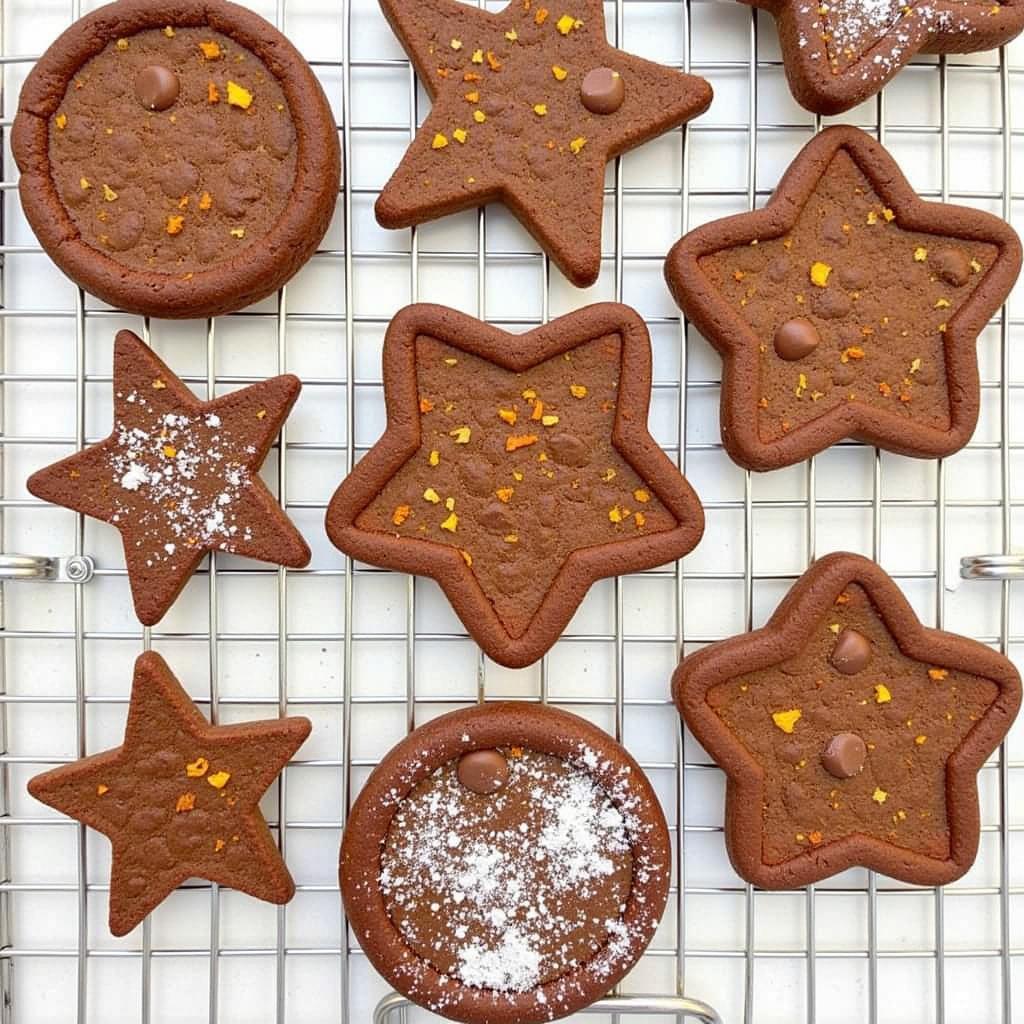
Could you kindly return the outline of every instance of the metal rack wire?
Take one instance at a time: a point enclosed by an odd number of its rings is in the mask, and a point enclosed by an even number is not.
[[[225,897],[216,886],[194,884],[189,890],[208,895],[208,943],[188,946],[155,938],[152,918],[120,945],[96,941],[90,897],[107,889],[91,879],[86,829],[18,801],[15,788],[29,774],[86,752],[88,719],[108,704],[123,709],[125,697],[89,691],[86,648],[99,642],[177,650],[199,643],[205,647],[210,719],[243,706],[260,714],[340,715],[340,751],[328,757],[298,757],[264,808],[285,852],[307,834],[339,834],[359,780],[376,761],[354,745],[354,720],[365,708],[399,711],[408,730],[429,714],[474,699],[489,699],[506,679],[477,654],[472,686],[436,692],[421,685],[421,668],[428,647],[464,643],[466,634],[450,627],[423,628],[429,585],[405,578],[401,629],[359,629],[355,612],[360,584],[392,576],[348,560],[297,571],[223,565],[213,556],[205,574],[206,628],[87,628],[90,578],[70,583],[74,599],[64,615],[43,627],[19,625],[18,604],[37,598],[5,582],[0,633],[4,648],[0,762],[0,1020],[108,1020],[97,1007],[90,969],[97,961],[114,961],[119,979],[138,979],[137,1009],[123,1019],[160,1022],[164,1008],[154,994],[154,967],[164,961],[186,961],[206,995],[204,1020],[234,1020],[222,983],[223,965],[242,957],[273,965],[273,997],[255,1019],[285,1023],[313,1019],[297,1002],[288,974],[300,960],[322,962],[321,987],[334,990],[317,1020],[369,1020],[365,962],[342,917],[336,922],[337,942],[305,945],[289,939],[290,907],[276,909],[271,942],[225,942]],[[704,963],[739,963],[737,1007],[742,1020],[825,1020],[822,973],[831,962],[864,964],[863,983],[851,980],[839,997],[861,994],[868,1024],[886,1020],[879,966],[902,958],[932,965],[932,997],[919,1019],[952,1024],[946,980],[953,960],[998,962],[998,1018],[1007,1024],[1022,1012],[1013,977],[1024,951],[1012,945],[1012,898],[1024,894],[1011,875],[1010,838],[1024,826],[1012,818],[1011,779],[1024,765],[1011,761],[1005,746],[984,771],[996,778],[997,814],[983,827],[999,841],[998,884],[930,890],[895,885],[870,873],[835,886],[809,887],[802,895],[802,943],[791,947],[760,945],[757,931],[779,897],[738,883],[698,884],[692,880],[704,852],[686,849],[704,837],[721,837],[721,826],[693,820],[689,783],[720,774],[678,729],[671,759],[640,758],[651,777],[665,782],[676,866],[669,935],[660,937],[644,960],[673,965],[659,994],[645,998],[628,984],[593,1009],[612,1018],[642,1012],[655,1019],[704,1019],[732,1019],[718,989],[710,996]],[[682,562],[641,576],[672,591],[671,631],[629,631],[623,578],[611,584],[611,628],[570,632],[560,643],[574,650],[601,648],[612,662],[611,694],[562,697],[547,657],[521,696],[607,716],[606,725],[623,740],[630,714],[652,711],[664,722],[677,720],[667,696],[631,696],[626,681],[629,651],[638,648],[692,649],[725,633],[688,627],[686,589],[709,583],[735,586],[747,629],[758,619],[758,588],[789,583],[795,572],[758,570],[756,516],[769,511],[805,517],[803,564],[819,554],[819,525],[831,516],[852,513],[870,516],[870,551],[880,559],[886,513],[934,516],[935,567],[895,573],[906,585],[934,585],[934,622],[947,625],[947,517],[950,512],[998,513],[1003,553],[1012,552],[1013,512],[1024,500],[1013,496],[1013,453],[1024,447],[1010,432],[1011,398],[1024,381],[1011,379],[1011,337],[1024,323],[1004,310],[998,319],[1000,370],[982,385],[999,402],[999,440],[974,440],[967,451],[999,458],[999,497],[947,498],[947,466],[939,463],[932,497],[887,497],[883,492],[883,457],[873,453],[870,497],[819,497],[819,459],[805,465],[802,495],[760,497],[757,479],[745,473],[740,496],[704,501],[709,514],[737,514],[742,522],[741,569],[695,568]],[[291,310],[286,288],[273,304],[229,319],[274,331],[277,367],[288,370],[290,332],[305,324],[332,331],[341,352],[342,373],[304,378],[306,389],[331,389],[345,396],[345,433],[341,441],[279,439],[275,477],[278,492],[289,511],[321,517],[327,502],[289,494],[289,465],[311,454],[328,454],[346,472],[369,446],[359,442],[357,410],[380,404],[380,378],[357,375],[359,331],[381,332],[390,317],[356,308],[356,273],[389,265],[406,266],[411,301],[420,296],[423,257],[455,274],[476,275],[476,315],[488,319],[488,280],[497,269],[519,264],[538,269],[541,320],[547,320],[554,300],[549,261],[536,251],[488,247],[488,212],[477,214],[475,248],[422,249],[423,231],[394,237],[387,248],[355,248],[354,202],[375,195],[375,188],[351,184],[355,163],[370,139],[411,136],[424,113],[414,74],[402,58],[353,56],[353,7],[358,0],[343,0],[340,9],[341,58],[312,62],[334,82],[346,170],[339,204],[340,244],[315,256],[345,289],[342,312]],[[763,76],[780,74],[760,16],[751,11],[743,60],[694,60],[693,14],[710,0],[612,0],[605,5],[612,39],[624,40],[629,7],[652,6],[682,32],[683,47],[676,65],[694,73],[745,79],[746,118],[727,124],[710,115],[678,133],[679,178],[669,186],[626,185],[620,160],[606,192],[612,226],[605,239],[611,298],[622,300],[628,267],[660,263],[664,253],[633,250],[624,245],[624,210],[631,199],[657,201],[688,230],[694,200],[722,200],[753,207],[766,196],[757,179],[764,139],[818,130],[820,123],[759,120]],[[1008,221],[1022,196],[1012,192],[1013,143],[1024,134],[1012,125],[1011,94],[1022,72],[1002,51],[996,64],[968,72],[999,76],[1000,122],[994,127],[951,125],[949,92],[968,65],[945,59],[902,72],[938,79],[938,118],[924,124],[893,121],[883,93],[875,106],[875,127],[882,140],[914,134],[939,137],[941,186],[922,195],[971,203],[995,203]],[[37,445],[47,462],[54,449],[86,444],[89,386],[110,382],[109,374],[87,372],[87,324],[113,324],[116,312],[91,307],[79,291],[73,309],[53,310],[8,303],[6,258],[39,253],[38,247],[12,243],[9,206],[0,235],[0,327],[6,337],[11,322],[51,321],[74,336],[74,369],[51,373],[0,370],[4,401],[31,384],[70,385],[74,390],[74,432],[67,436],[18,431],[4,414],[0,453]],[[692,369],[695,337],[678,315],[644,317],[677,346],[678,375],[655,380],[656,393],[672,403],[677,442],[664,445],[684,472],[689,458],[717,453],[721,445],[688,439],[695,399],[716,391],[719,382]],[[44,695],[9,692],[8,653],[10,641],[65,642],[73,647],[74,684]],[[716,133],[746,136],[745,186],[693,187],[691,140]],[[12,852],[17,832],[40,827],[75,830],[77,844],[63,881],[36,881]],[[62,894],[75,900],[75,942],[31,946],[22,941],[18,898],[26,894]],[[354,120],[353,84],[360,76],[378,72],[407,74],[410,118],[406,125]],[[23,751],[11,746],[13,713],[25,707],[74,709],[76,750]],[[932,899],[933,941],[892,951],[878,941],[883,899],[924,893]],[[1001,189],[952,190],[950,154],[952,135],[999,143]],[[238,581],[274,581],[276,628],[223,629],[220,592]],[[290,685],[289,650],[308,643],[330,644],[338,653],[340,679],[332,692],[294,697]],[[328,581],[344,604],[338,629],[300,630],[289,616],[293,583],[304,578]],[[253,643],[273,645],[272,687],[243,693],[222,693],[223,650]],[[74,961],[74,984],[53,1017],[30,1017],[21,966]],[[971,896],[997,900],[998,942],[954,947],[947,932],[950,904]],[[827,948],[819,935],[825,900],[839,894],[866,900],[866,942],[851,949]],[[703,940],[686,907],[706,898],[741,900],[741,939],[726,946]],[[359,649],[401,648],[401,686],[364,692],[355,686]],[[309,769],[339,780],[334,814],[294,815],[294,773]],[[221,320],[206,324],[205,371],[184,378],[207,395],[259,378],[217,372]],[[998,631],[979,637],[1006,652],[1024,638],[1012,632],[1010,582],[1002,579]],[[8,480],[0,502],[3,551],[10,550],[8,517],[37,507]],[[336,885],[299,879],[298,893],[336,901],[330,914],[341,915]],[[373,1019],[422,1018],[399,998],[386,997]],[[774,974],[785,961],[802,967],[801,983],[773,994]],[[72,551],[47,555],[88,555],[85,523],[77,518]],[[0,49],[5,75],[35,58],[6,52],[6,36]],[[3,22],[31,13],[21,0],[3,0]],[[290,8],[303,0],[277,0],[272,16],[287,31]],[[502,316],[494,321],[511,328],[536,324],[530,316]],[[94,579],[124,579],[120,565],[100,565]],[[5,156],[0,191],[17,188],[11,163]],[[1,127],[10,127],[10,95]]]

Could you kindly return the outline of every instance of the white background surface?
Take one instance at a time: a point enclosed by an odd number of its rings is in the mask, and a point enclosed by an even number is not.
[[[120,743],[133,660],[142,647],[115,531],[87,522],[83,546],[102,570],[81,592],[82,674],[76,679],[75,588],[48,584],[7,584],[4,594],[6,820],[1,818],[8,881],[1,896],[9,946],[5,1018],[23,1024],[75,1020],[78,953],[88,951],[83,1019],[99,1023],[206,1021],[212,980],[220,1022],[365,1022],[385,988],[357,951],[349,957],[349,1005],[343,1005],[343,925],[336,881],[345,751],[343,693],[350,688],[352,787],[406,730],[409,672],[417,722],[476,697],[478,656],[434,584],[403,577],[360,567],[352,578],[351,631],[346,639],[346,563],[322,533],[323,509],[352,452],[357,459],[384,427],[379,358],[385,322],[412,298],[443,302],[515,329],[615,294],[615,175],[610,169],[604,274],[594,289],[578,292],[546,265],[529,236],[500,208],[487,209],[484,280],[477,278],[481,220],[472,211],[425,226],[412,237],[375,226],[371,204],[407,143],[414,90],[404,56],[372,0],[284,0],[256,5],[314,62],[340,123],[349,115],[345,185],[325,248],[287,288],[282,349],[276,299],[215,323],[151,324],[155,349],[203,395],[211,365],[218,393],[287,368],[307,383],[286,431],[285,500],[315,552],[311,570],[287,573],[221,557],[213,584],[204,566],[151,638],[191,693],[223,722],[276,714],[280,700],[314,721],[314,733],[263,807],[270,820],[285,812],[287,860],[300,890],[285,912],[202,884],[176,893],[130,936],[114,940],[106,928],[109,844],[95,833],[86,839],[87,927],[79,948],[77,828],[26,795],[30,775],[77,755],[76,686],[85,694],[85,745],[90,753]],[[622,46],[680,66],[687,55],[716,88],[716,103],[690,130],[687,162],[678,131],[622,159],[622,297],[651,322],[656,377],[651,429],[675,459],[684,418],[687,474],[708,508],[706,537],[682,566],[597,585],[544,665],[518,672],[483,665],[486,696],[548,697],[612,729],[617,684],[625,697],[624,739],[651,774],[673,828],[684,815],[684,991],[713,1004],[726,1022],[743,1020],[746,972],[752,980],[749,1020],[787,1024],[809,1018],[808,986],[815,988],[817,1021],[934,1022],[941,994],[949,1024],[1001,1021],[1004,971],[1014,980],[1013,1019],[1024,1020],[1024,724],[1009,738],[1005,793],[995,761],[981,775],[984,834],[976,867],[941,898],[879,878],[872,899],[866,873],[853,870],[806,893],[749,895],[728,864],[721,835],[723,776],[687,736],[683,788],[677,788],[678,717],[666,697],[682,624],[688,649],[744,629],[747,586],[758,625],[809,559],[809,477],[806,466],[750,479],[749,534],[745,529],[745,476],[718,447],[718,358],[692,330],[685,345],[660,263],[683,227],[747,208],[749,146],[755,141],[758,204],[815,126],[786,89],[771,18],[758,20],[757,131],[750,131],[752,14],[740,3],[622,0],[606,4],[610,36],[621,16]],[[109,431],[111,341],[116,328],[144,326],[86,299],[84,388],[76,387],[76,289],[41,255],[17,205],[14,163],[5,147],[3,227],[3,551],[69,555],[76,541],[76,516],[26,499],[27,474],[73,450],[79,396],[89,440]],[[918,189],[1001,212],[1003,144],[998,54],[949,61],[943,134],[942,74],[933,59],[904,71],[885,93],[886,142]],[[875,498],[880,497],[879,552],[928,623],[937,617],[937,465],[883,455],[876,496],[874,451],[845,444],[815,460],[813,516],[817,554],[841,547],[872,554]],[[1002,549],[1000,329],[994,324],[979,342],[985,401],[975,443],[945,464],[945,626],[992,642],[1024,636],[1020,595],[1011,588],[1004,635],[1000,584],[958,581],[959,557]],[[73,16],[65,1],[3,0],[4,55],[38,55]],[[676,897],[652,950],[623,987],[627,992],[676,992]],[[1019,516],[1024,404],[1012,389],[1007,436],[1014,523]],[[1012,71],[1014,214],[1024,187],[1022,79]],[[5,127],[30,61],[4,64]],[[1024,386],[1019,323],[1008,326],[1010,384]],[[843,119],[874,129],[880,108],[870,102]],[[808,910],[813,898],[815,958],[808,957]],[[1024,70],[1024,47],[1010,47],[1008,65]],[[267,481],[277,483],[277,452],[266,463]],[[1001,889],[1004,842],[1009,889]],[[345,260],[347,212],[352,252]]]

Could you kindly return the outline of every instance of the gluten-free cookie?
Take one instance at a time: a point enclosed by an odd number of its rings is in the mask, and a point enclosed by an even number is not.
[[[721,425],[723,443],[736,463],[753,470],[772,470],[804,460],[844,438],[856,438],[897,453],[920,457],[952,455],[969,441],[979,416],[980,392],[976,353],[976,338],[1008,296],[1021,268],[1021,242],[1011,227],[988,212],[920,200],[886,150],[861,130],[846,126],[830,128],[813,139],[794,160],[765,208],[705,224],[680,240],[669,253],[665,273],[675,299],[705,338],[722,354]]]
[[[503,201],[575,285],[591,286],[600,274],[605,168],[608,160],[703,113],[711,103],[712,91],[706,81],[628,54],[608,44],[602,0],[576,0],[565,6],[551,6],[543,0],[513,0],[499,13],[455,0],[381,0],[381,5],[433,102],[431,111],[376,205],[377,220],[387,228],[403,228],[494,201]]]
[[[32,474],[26,486],[34,496],[106,522],[120,531],[136,613],[143,624],[152,625],[161,620],[207,552],[225,552],[296,568],[308,564],[311,554],[307,544],[259,476],[259,470],[302,388],[298,378],[286,374],[203,402],[131,331],[121,331],[116,336],[114,352],[114,421],[112,433],[101,442]]]
[[[690,552],[703,534],[703,512],[695,494],[646,429],[651,383],[651,344],[643,321],[627,306],[600,303],[520,335],[513,335],[447,308],[430,305],[407,306],[391,323],[384,343],[383,374],[388,417],[387,432],[341,484],[328,507],[326,527],[333,544],[358,560],[435,578],[466,627],[490,658],[516,668],[538,660],[556,641],[593,581],[661,565]]]
[[[918,53],[969,53],[996,48],[1010,41],[1024,29],[1024,6],[1017,0],[831,0],[825,4],[804,0],[743,0],[776,16],[786,72],[793,95],[806,108],[821,114],[839,114],[873,96]]]
[[[180,884],[192,877],[200,877],[273,903],[286,903],[294,893],[294,885],[260,809],[258,801],[311,731],[309,720],[299,717],[216,726],[208,724],[159,654],[148,652],[137,658],[123,744],[33,777],[27,788],[35,798],[107,836],[112,846],[109,901],[109,928],[117,937],[131,931]]]
[[[1008,732],[1021,703],[1021,678],[1010,660],[972,640],[923,626],[898,587],[875,563],[856,555],[840,553],[818,560],[796,584],[763,628],[704,649],[682,661],[673,679],[673,694],[689,728],[728,776],[725,813],[726,846],[735,869],[747,881],[766,888],[802,887],[854,866],[867,867],[912,884],[940,886],[967,872],[977,855],[980,822],[976,773]]]
[[[333,116],[313,72],[284,36],[252,11],[222,0],[180,0],[160,5],[142,0],[121,0],[79,19],[55,41],[25,80],[12,130],[12,149],[21,172],[19,187],[24,212],[46,252],[69,277],[102,300],[135,313],[164,317],[204,317],[239,309],[279,289],[315,251],[333,214],[340,176],[340,153]]]
[[[387,981],[413,1001],[448,1018],[478,1024],[530,1024],[570,1015],[608,993],[643,953],[663,914],[671,872],[669,837],[658,800],[639,766],[622,747],[586,720],[548,707],[505,702],[449,713],[416,730],[389,753],[368,779],[351,812],[341,847],[340,882],[348,918],[364,953]]]

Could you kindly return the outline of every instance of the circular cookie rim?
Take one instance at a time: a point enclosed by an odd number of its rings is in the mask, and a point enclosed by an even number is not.
[[[630,754],[599,728],[575,715],[546,706],[507,702],[451,712],[414,731],[387,754],[365,784],[349,816],[340,851],[339,877],[346,913],[367,958],[394,988],[415,1002],[452,1019],[477,1024],[524,1024],[549,1020],[578,1011],[608,993],[644,953],[660,921],[667,901],[671,860],[670,842],[664,816],[650,783]],[[474,988],[437,971],[408,946],[387,912],[379,884],[380,852],[398,806],[417,783],[464,752],[503,746],[522,746],[579,763],[583,746],[597,755],[597,763],[584,768],[611,794],[622,781],[621,768],[629,769],[629,791],[639,804],[630,810],[644,826],[632,842],[635,869],[623,919],[628,923],[628,940],[620,954],[607,960],[600,975],[594,968],[598,956],[556,980],[519,994]]]
[[[24,82],[10,142],[21,173],[19,188],[23,210],[45,252],[69,278],[102,300],[130,312],[166,318],[203,318],[236,310],[260,300],[282,286],[315,252],[333,215],[335,194],[340,176],[340,153],[335,122],[322,89],[305,59],[279,31],[254,12],[226,0],[175,0],[159,6],[143,0],[118,0],[79,19],[54,41]],[[113,40],[168,25],[185,28],[206,26],[236,41],[262,60],[283,90],[296,133],[297,151],[295,179],[289,200],[267,234],[242,251],[190,276],[133,269],[85,241],[61,200],[54,183],[49,152],[49,120],[63,102],[66,89],[79,69]]]

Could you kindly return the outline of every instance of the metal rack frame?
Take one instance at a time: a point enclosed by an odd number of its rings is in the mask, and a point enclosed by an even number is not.
[[[86,582],[74,580],[74,620],[48,632],[12,629],[0,618],[0,639],[64,639],[74,641],[75,694],[39,698],[0,693],[0,765],[0,1021],[17,1021],[17,963],[24,957],[74,957],[77,965],[76,1022],[88,1021],[87,964],[92,956],[136,959],[141,975],[140,1022],[148,1024],[153,1013],[151,981],[153,959],[162,956],[206,956],[209,965],[208,1020],[219,1020],[219,966],[226,956],[267,955],[275,958],[276,996],[271,1020],[287,1024],[286,967],[289,958],[321,954],[337,958],[342,1021],[351,1019],[350,960],[360,955],[343,920],[340,945],[325,950],[287,947],[285,906],[278,909],[275,947],[220,949],[221,895],[216,885],[201,885],[211,898],[209,950],[153,949],[150,920],[143,923],[140,949],[94,949],[89,944],[88,895],[107,886],[88,884],[85,827],[66,820],[15,816],[10,813],[10,765],[51,765],[64,758],[7,754],[8,708],[18,702],[74,704],[79,755],[86,753],[86,717],[91,704],[125,702],[85,693],[85,646],[88,639],[138,639],[145,650],[154,638],[208,641],[211,721],[227,703],[266,704],[268,713],[288,710],[288,569],[221,569],[212,555],[206,575],[210,608],[206,633],[85,631]],[[755,1020],[755,974],[781,955],[805,962],[805,1020],[814,1022],[817,1012],[817,965],[825,956],[866,957],[869,1024],[879,1019],[878,964],[887,955],[935,959],[935,1021],[947,1024],[945,961],[955,955],[999,958],[1002,1020],[1013,1021],[1013,963],[1024,951],[1011,948],[1010,893],[1009,858],[1009,774],[1012,767],[1004,746],[985,770],[998,773],[1000,880],[998,890],[891,888],[870,873],[865,891],[868,899],[868,943],[860,954],[816,949],[816,887],[805,889],[805,948],[784,953],[756,948],[754,888],[704,889],[687,885],[684,835],[714,828],[687,824],[684,773],[718,770],[705,762],[687,761],[681,730],[672,763],[643,762],[644,769],[673,772],[678,826],[674,830],[676,935],[672,946],[647,953],[675,959],[676,990],[651,997],[612,996],[591,1008],[613,1018],[637,1012],[718,1022],[714,1009],[688,998],[687,962],[703,956],[735,956],[744,962],[744,1024]],[[683,595],[687,580],[742,580],[745,625],[754,626],[754,581],[792,579],[791,574],[754,573],[753,512],[767,508],[791,509],[806,514],[806,560],[816,556],[818,510],[870,509],[874,557],[880,555],[883,508],[934,510],[936,570],[905,573],[898,578],[935,580],[935,623],[942,627],[945,615],[946,510],[959,507],[1001,509],[1003,553],[1011,553],[1011,509],[1024,503],[1011,498],[1011,453],[1024,445],[1011,443],[1008,430],[1011,394],[1024,383],[1010,381],[1009,332],[1024,323],[1000,313],[1001,375],[982,386],[998,393],[1003,427],[999,442],[973,441],[969,448],[999,452],[1002,500],[947,500],[945,465],[939,462],[934,500],[884,498],[881,454],[875,450],[872,499],[818,500],[815,459],[806,463],[806,498],[755,501],[751,474],[746,472],[743,499],[706,502],[707,508],[740,510],[743,518],[743,570],[720,573],[685,570],[682,562],[644,575],[673,581],[675,597],[674,630],[670,636],[625,633],[622,578],[614,581],[614,632],[566,637],[562,643],[606,643],[614,653],[615,697],[590,700],[613,709],[615,737],[621,738],[627,705],[670,705],[670,700],[626,698],[624,683],[626,645],[647,642],[698,645],[721,637],[685,632]],[[362,324],[384,325],[386,317],[355,315],[352,302],[354,269],[373,260],[408,261],[412,299],[417,300],[421,245],[414,229],[409,246],[384,253],[353,251],[352,198],[374,190],[349,187],[354,142],[364,132],[414,132],[421,116],[415,75],[409,68],[410,125],[353,123],[351,78],[362,69],[408,67],[406,60],[353,59],[351,0],[341,0],[342,50],[340,60],[312,63],[341,73],[344,239],[341,250],[323,250],[316,259],[338,261],[347,299],[343,314],[290,314],[286,288],[279,293],[276,313],[239,313],[240,317],[274,321],[280,371],[287,369],[287,325],[304,320],[331,323],[343,337],[345,376],[305,379],[305,385],[343,387],[348,404],[344,445],[289,441],[286,427],[278,445],[277,487],[288,509],[324,509],[325,502],[287,501],[287,455],[295,450],[340,449],[348,470],[366,448],[355,443],[357,395],[380,381],[355,379],[355,329]],[[757,188],[758,142],[765,132],[805,130],[805,124],[758,124],[758,71],[779,66],[759,56],[759,15],[751,10],[748,61],[696,64],[691,57],[691,6],[707,0],[657,0],[684,28],[683,69],[704,74],[747,72],[749,117],[742,125],[695,124],[678,132],[683,167],[679,188],[626,187],[619,160],[607,195],[614,207],[613,245],[604,258],[613,269],[615,299],[621,299],[626,260],[660,260],[664,254],[623,252],[623,198],[640,194],[678,203],[681,232],[687,231],[691,197],[743,197],[752,209],[764,195]],[[341,577],[345,599],[343,632],[301,637],[342,642],[343,689],[335,696],[302,699],[301,704],[341,706],[344,746],[337,759],[297,760],[295,764],[343,769],[338,818],[331,820],[290,820],[283,785],[278,786],[274,827],[283,851],[293,830],[342,827],[352,796],[352,769],[370,765],[352,756],[352,708],[361,703],[404,703],[407,728],[415,727],[417,706],[458,703],[463,697],[425,697],[415,692],[417,645],[463,637],[458,633],[425,633],[416,629],[417,582],[407,577],[404,633],[353,633],[354,580],[380,572],[345,560],[342,570],[308,569],[308,574]],[[63,374],[0,373],[3,392],[27,383],[63,382],[75,385],[74,437],[13,435],[0,431],[0,456],[11,446],[86,444],[86,385],[111,378],[86,373],[86,320],[109,318],[110,311],[88,310],[80,290],[73,311],[57,312],[8,307],[0,270],[0,332],[10,318],[67,317],[75,338],[75,371]],[[40,823],[77,830],[77,882],[70,886],[19,883],[10,858],[11,830]],[[11,896],[19,891],[74,892],[77,896],[77,944],[67,949],[33,950],[19,945]],[[746,937],[744,946],[728,952],[687,947],[684,910],[688,896],[710,892],[738,892],[745,901]],[[217,595],[219,578],[255,574],[277,577],[277,630],[273,633],[231,633],[220,630]],[[746,189],[691,189],[688,140],[692,132],[746,131],[748,146]],[[878,894],[934,891],[935,948],[887,953],[878,948]],[[277,697],[222,698],[218,688],[220,644],[255,640],[277,642]],[[960,893],[999,895],[1000,940],[997,948],[947,951],[944,926],[946,901]],[[405,641],[405,696],[354,696],[351,687],[354,642],[372,640]],[[1024,71],[1009,65],[1005,49],[990,72],[999,76],[1002,123],[996,128],[954,129],[958,133],[1000,137],[1004,190],[954,194],[967,202],[999,201],[1007,221],[1019,196],[1010,191],[1013,140],[1024,133],[1011,127],[1011,77]],[[958,64],[943,57],[936,66],[917,66],[902,73],[938,75],[941,109],[939,124],[920,126],[889,123],[884,94],[878,97],[876,127],[880,138],[907,131],[940,135],[943,185],[932,197],[950,199],[948,96]],[[429,254],[477,273],[477,315],[485,319],[487,267],[506,260],[542,262],[542,319],[549,316],[550,261],[534,252],[496,253],[487,251],[487,214],[479,211],[476,251]],[[655,381],[655,387],[676,390],[679,445],[666,447],[684,472],[688,453],[720,447],[717,443],[686,444],[687,398],[693,391],[718,388],[718,381],[690,379],[688,325],[677,316],[647,320],[678,329],[680,380]],[[216,374],[217,320],[207,323],[207,373],[185,380],[208,390],[250,382],[251,378]],[[981,638],[1004,651],[1023,639],[1010,633],[1010,581],[995,565],[1001,588],[1000,634]],[[375,1022],[405,1014],[405,1000],[391,995],[378,1006]],[[609,25],[616,42],[623,34],[626,0],[613,0]],[[0,255],[40,252],[35,246],[10,245],[0,231]],[[487,699],[487,663],[478,655],[477,697]],[[86,556],[84,522],[78,517],[74,548],[71,557]],[[33,506],[35,501],[3,496],[0,511]],[[539,701],[549,700],[547,659],[541,665]],[[32,56],[10,55],[0,46],[2,65],[32,62]],[[0,189],[17,188],[10,167],[4,167]],[[533,325],[536,320],[502,317],[503,326]],[[3,608],[18,598],[12,584],[5,583]],[[284,26],[286,0],[277,0],[276,21]],[[123,575],[123,569],[98,568],[97,575]],[[336,886],[298,886],[300,890],[336,891]],[[73,0],[71,18],[79,17],[80,0]]]

